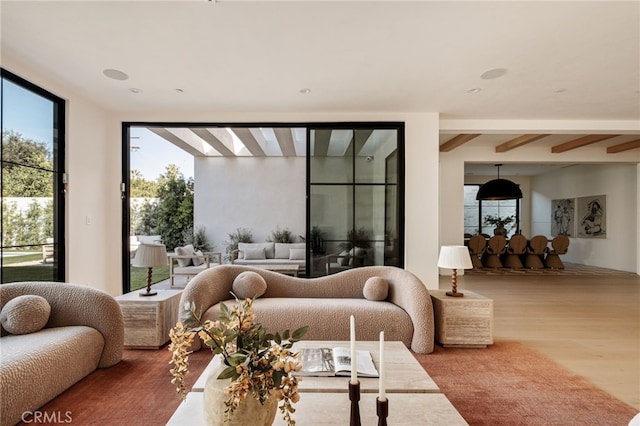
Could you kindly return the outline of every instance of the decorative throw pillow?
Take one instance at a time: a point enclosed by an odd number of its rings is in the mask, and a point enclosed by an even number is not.
[[[260,248],[248,248],[245,250],[244,257],[245,260],[259,260],[266,259],[266,255],[264,246]]]
[[[339,255],[337,262],[339,266],[347,266],[349,263],[350,254],[346,251],[342,251]]]
[[[252,298],[261,296],[266,292],[267,284],[264,278],[258,273],[251,271],[246,271],[239,274],[234,280],[232,286],[233,292],[239,299]]]
[[[289,260],[305,260],[306,258],[306,249],[305,249],[293,248],[295,249],[290,249],[289,256]]]
[[[176,255],[181,256],[191,256],[195,255],[194,246],[190,244],[183,247],[176,247],[175,250]],[[188,266],[192,264],[192,258],[181,258],[177,259],[179,267],[184,267]]]
[[[199,250],[195,252],[196,257],[192,257],[192,262],[194,266],[199,266],[205,263],[205,259],[202,251],[200,250]]]
[[[381,277],[375,276],[366,280],[363,290],[363,294],[366,299],[376,301],[382,301],[387,299],[388,293],[389,285],[387,280]]]
[[[22,295],[12,299],[5,304],[0,313],[0,321],[5,330],[10,333],[15,335],[32,333],[40,330],[46,325],[49,319],[51,308],[46,299],[37,295]]]

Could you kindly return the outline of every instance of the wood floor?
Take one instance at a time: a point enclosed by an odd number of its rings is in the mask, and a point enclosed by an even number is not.
[[[582,376],[619,399],[640,410],[640,276],[628,273],[613,273],[609,275],[492,275],[467,274],[458,278],[458,290],[466,289],[474,291],[494,300],[494,339],[499,340],[510,340],[522,342],[572,371]],[[451,285],[451,276],[440,276],[440,289],[449,289]]]

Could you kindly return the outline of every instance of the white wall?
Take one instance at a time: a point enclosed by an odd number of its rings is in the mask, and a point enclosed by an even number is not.
[[[36,71],[3,52],[1,66],[66,100],[66,169],[69,179],[66,201],[66,281],[91,286],[115,295],[120,294],[122,289],[121,254],[121,203],[119,191],[121,172],[120,128],[116,125],[109,126],[109,113],[98,105],[88,100],[56,81]]]
[[[214,251],[224,252],[228,235],[238,228],[244,228],[252,232],[254,242],[264,242],[277,227],[290,230],[295,236],[305,235],[306,223],[306,161],[304,157],[268,157],[264,158],[244,157],[231,158],[225,157],[196,157],[195,166],[194,224],[205,226],[210,243],[214,246]]]
[[[580,165],[541,175],[532,178],[532,191],[535,197],[533,202],[537,207],[533,212],[534,233],[550,236],[551,216],[552,212],[551,199],[573,198],[606,194],[606,238],[571,238],[568,253],[563,256],[563,261],[633,272],[637,272],[638,264],[638,237],[638,189],[637,164],[609,164],[607,165]],[[584,212],[577,212],[576,216],[580,217]]]

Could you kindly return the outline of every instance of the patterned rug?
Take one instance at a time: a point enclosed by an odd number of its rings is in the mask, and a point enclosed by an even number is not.
[[[472,275],[596,275],[605,275],[609,276],[614,275],[632,276],[637,275],[631,272],[621,271],[585,265],[564,262],[565,269],[525,269],[527,268],[520,269],[500,268],[496,269],[490,268],[481,268],[465,270],[465,274]]]

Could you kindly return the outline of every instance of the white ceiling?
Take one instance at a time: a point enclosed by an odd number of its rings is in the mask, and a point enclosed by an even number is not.
[[[444,119],[578,120],[640,120],[640,2],[636,1],[406,1],[253,1],[231,0],[215,2],[203,0],[158,1],[4,1],[0,2],[2,53],[37,69],[111,111],[177,112],[353,112],[438,111]],[[485,134],[469,143],[497,145],[521,135]],[[538,142],[550,146],[581,135],[553,135]],[[128,80],[108,79],[102,72],[112,68],[128,74]],[[609,146],[637,139],[637,133],[598,143]],[[485,72],[497,69],[507,70],[499,78],[487,78]],[[481,174],[480,165],[468,165],[467,173]],[[441,144],[457,135],[442,133]],[[494,165],[483,165],[489,175]]]

